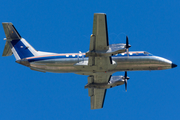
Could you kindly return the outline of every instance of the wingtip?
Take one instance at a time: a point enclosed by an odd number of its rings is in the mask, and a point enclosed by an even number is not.
[[[106,15],[106,13],[94,13],[94,15],[98,14],[102,14]]]

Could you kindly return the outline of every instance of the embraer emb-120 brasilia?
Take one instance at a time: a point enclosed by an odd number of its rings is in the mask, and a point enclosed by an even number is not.
[[[5,32],[6,38],[5,37],[6,42],[3,54],[3,56],[9,56],[14,54],[17,63],[21,64],[28,67],[32,70],[43,72],[66,73],[74,73],[82,75],[88,75],[88,84],[84,87],[89,89],[88,90],[91,101],[91,109],[98,109],[103,107],[106,90],[113,87],[125,84],[125,90],[127,90],[127,81],[129,78],[127,75],[127,71],[148,70],[161,70],[173,68],[178,65],[172,63],[171,61],[161,57],[155,56],[147,52],[143,51],[129,51],[130,46],[128,41],[128,37],[126,37],[126,44],[118,43],[120,44],[113,44],[109,45],[108,36],[107,25],[106,14],[102,13],[95,13],[93,23],[93,31],[90,37],[90,44],[89,51],[85,53],[71,53],[61,54],[46,52],[37,51],[23,38],[20,35],[13,25],[12,23],[2,23]],[[114,73],[118,71],[125,71],[125,76],[112,76],[113,72]]]

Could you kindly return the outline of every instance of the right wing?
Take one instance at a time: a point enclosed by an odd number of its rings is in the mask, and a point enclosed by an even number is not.
[[[99,109],[103,107],[105,97],[106,93],[106,89],[89,88],[88,88],[88,90],[90,98],[91,105],[91,109]],[[105,73],[101,74],[103,73],[99,74],[91,75],[88,77],[88,84],[91,83],[108,83],[109,80],[111,75],[107,73]]]

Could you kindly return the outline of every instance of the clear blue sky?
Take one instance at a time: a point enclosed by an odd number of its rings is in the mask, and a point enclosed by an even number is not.
[[[87,76],[82,76],[71,73],[44,73],[33,71],[28,68],[15,63],[14,55],[10,57],[0,57],[0,71],[1,75],[0,82],[0,120],[47,120],[51,119],[56,120],[72,119],[87,120],[108,120],[112,119],[141,120],[180,120],[180,80],[179,75],[180,67],[172,69],[159,71],[140,71],[128,72],[128,76],[131,78],[128,82],[128,92],[125,93],[124,86],[115,87],[107,91],[104,108],[97,110],[90,110],[90,99],[88,95],[88,90],[83,88],[87,81]],[[0,6],[0,22],[12,22],[23,37],[37,50],[61,53],[76,52],[80,51],[85,52],[89,49],[90,36],[92,32],[93,18],[93,14],[97,12],[102,12],[107,14],[109,39],[110,43],[121,43],[125,42],[125,35],[129,36],[131,46],[130,50],[135,51],[147,51],[155,55],[165,57],[180,66],[180,49],[180,0],[116,0],[112,1],[106,0],[91,0],[87,1],[83,0],[61,0],[57,1],[51,0],[15,0],[2,0]],[[3,52],[5,41],[2,40],[5,36],[1,25],[0,32],[0,44],[1,52]],[[113,75],[123,75],[125,72],[118,72]]]

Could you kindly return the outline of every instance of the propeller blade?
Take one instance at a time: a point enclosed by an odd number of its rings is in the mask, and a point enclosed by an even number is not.
[[[129,45],[128,36],[126,36],[126,48],[129,48]]]
[[[129,55],[129,49],[127,49],[131,47],[129,44],[128,35],[127,37],[126,35],[126,52],[128,57]]]
[[[124,79],[125,89],[126,93],[127,91],[127,81],[129,78],[127,75],[127,71],[125,71]]]
[[[125,81],[125,90],[127,93],[127,79],[125,79],[124,83]]]
[[[125,71],[125,75],[124,76],[126,80],[127,77],[127,71]]]
[[[129,44],[128,35],[127,37],[126,35],[126,49],[130,48],[132,46],[130,45]]]

